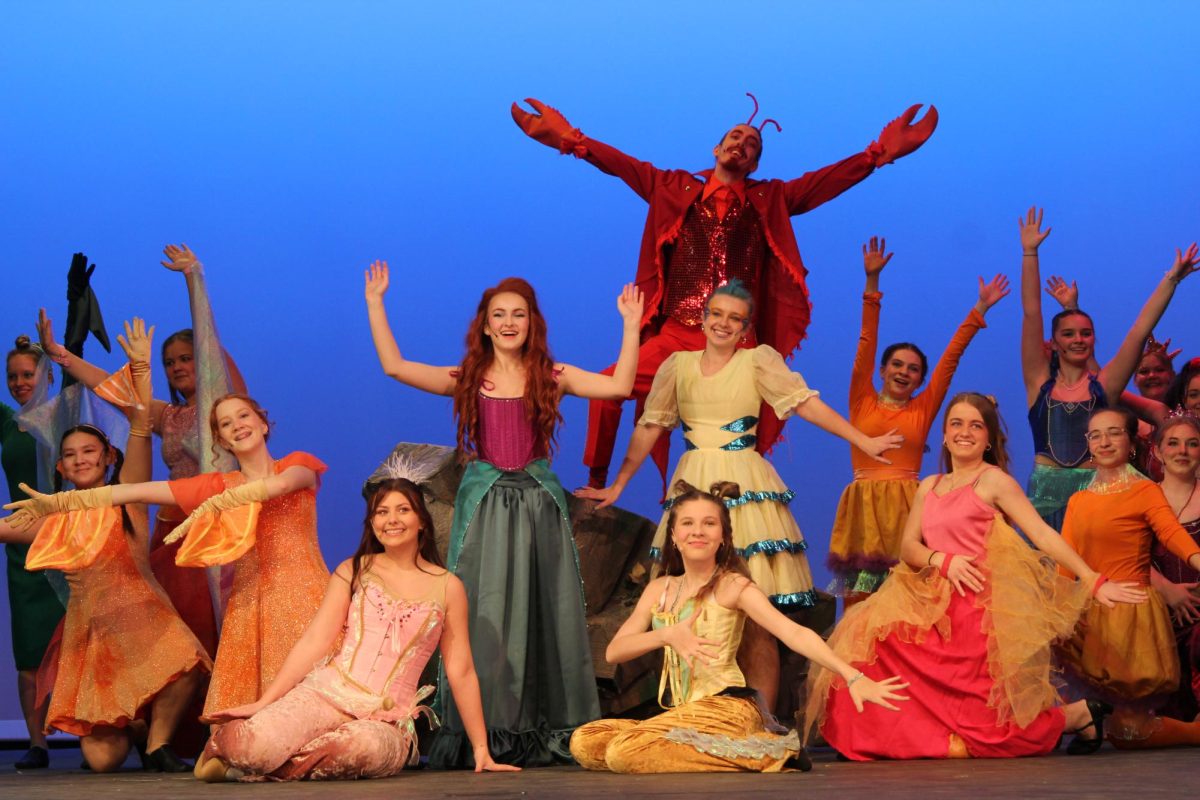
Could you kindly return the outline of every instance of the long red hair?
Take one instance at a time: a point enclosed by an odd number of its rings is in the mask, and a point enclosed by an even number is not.
[[[559,409],[559,391],[554,368],[555,363],[548,349],[546,323],[541,313],[533,287],[523,279],[511,276],[485,291],[479,302],[476,315],[470,324],[465,339],[466,352],[458,370],[458,379],[453,396],[457,430],[457,444],[465,459],[477,453],[479,438],[479,413],[478,394],[484,387],[484,377],[494,358],[492,340],[484,334],[490,302],[498,294],[507,292],[517,294],[525,300],[528,310],[528,334],[522,353],[525,372],[524,398],[527,418],[532,424],[540,445],[550,454],[556,446],[557,426],[563,419]]]

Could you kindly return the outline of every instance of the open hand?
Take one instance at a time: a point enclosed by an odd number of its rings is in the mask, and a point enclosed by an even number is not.
[[[521,771],[520,767],[504,764],[500,764],[494,761],[486,744],[475,747],[473,752],[475,764],[474,770],[476,773],[485,772],[512,772]]]
[[[888,459],[884,458],[882,454],[887,451],[901,447],[904,441],[904,436],[896,431],[899,430],[894,428],[886,433],[879,436],[868,438],[858,447],[865,453],[877,461],[889,465],[893,463]]]
[[[1186,277],[1200,269],[1200,249],[1194,241],[1183,253],[1177,249],[1175,261],[1166,276],[1178,284]]]
[[[62,511],[62,504],[57,494],[43,494],[22,482],[18,487],[28,495],[28,499],[15,501],[5,504],[3,508],[13,512],[7,519],[10,525],[19,530],[26,530],[41,518]]]
[[[982,591],[986,578],[980,569],[972,563],[976,556],[954,555],[944,552],[943,558],[952,559],[946,574],[947,578],[960,596],[966,596],[966,588],[977,593]]]
[[[40,346],[45,354],[60,365],[66,365],[73,355],[64,347],[55,341],[52,325],[52,321],[47,314],[45,308],[40,308],[36,328],[38,333]]]
[[[151,359],[153,337],[155,328],[151,326],[147,332],[143,319],[135,317],[131,324],[127,320],[124,324],[125,335],[118,334],[117,339],[131,364],[149,364]]]
[[[386,260],[375,260],[365,272],[365,296],[368,301],[377,300],[382,300],[389,286],[389,268]]]
[[[1108,608],[1113,608],[1118,603],[1138,604],[1146,601],[1147,597],[1146,591],[1133,582],[1120,582],[1106,581],[1095,593],[1096,600]]]
[[[192,250],[185,244],[182,243],[178,246],[169,244],[164,248],[163,253],[168,260],[160,262],[164,267],[173,271],[188,273],[201,264]]]
[[[895,253],[886,253],[886,239],[872,236],[868,244],[863,245],[864,272],[869,276],[880,273]]]
[[[200,719],[201,723],[218,725],[223,724],[239,719],[248,719],[261,710],[265,706],[259,702],[255,702],[223,710],[216,711],[210,714],[203,715]]]
[[[663,629],[667,643],[680,657],[686,660],[693,671],[699,666],[707,666],[718,656],[720,644],[718,641],[699,637],[694,629],[701,612],[697,611],[690,617]]]
[[[906,695],[900,694],[899,691],[908,687],[909,683],[905,682],[898,676],[893,676],[880,681],[875,681],[864,675],[849,685],[848,692],[858,712],[864,711],[864,702],[870,702],[894,711],[901,710],[889,701],[905,701],[910,698]]]
[[[985,283],[981,275],[978,279],[979,285],[979,303],[981,307],[981,313],[985,312],[998,302],[1002,298],[1008,295],[1011,291],[1008,280],[1003,274],[998,274],[990,281]]]
[[[1023,250],[1036,252],[1040,245],[1053,229],[1048,227],[1045,231],[1041,230],[1043,210],[1032,206],[1027,212],[1024,218],[1019,217],[1018,222],[1021,242]]]
[[[598,501],[595,510],[599,510],[615,503],[622,493],[622,489],[614,484],[604,488],[582,487],[572,493],[578,498]]]
[[[1060,276],[1050,276],[1046,281],[1045,291],[1064,309],[1077,309],[1079,292],[1075,280],[1069,284]]]
[[[617,299],[617,305],[619,313],[627,326],[640,327],[644,309],[644,301],[642,292],[635,284],[629,283],[624,286],[621,294]]]

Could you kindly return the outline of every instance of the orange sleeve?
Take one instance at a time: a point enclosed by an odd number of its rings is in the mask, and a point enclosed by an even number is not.
[[[1075,517],[1079,513],[1077,499],[1081,497],[1081,493],[1076,493],[1068,500],[1061,533],[1061,537],[1066,544],[1082,557],[1076,538],[1074,521]],[[1058,569],[1059,574],[1074,579],[1076,575],[1060,565]],[[1089,568],[1096,569],[1094,565],[1088,563]]]
[[[225,490],[224,477],[222,473],[207,473],[193,477],[169,481],[168,484],[177,504],[185,514],[189,514],[207,499]]]
[[[865,399],[875,395],[873,379],[878,342],[878,329],[881,310],[882,292],[864,292],[863,297],[862,324],[851,377],[849,403],[851,416],[855,414],[856,407]]]
[[[1158,485],[1148,481],[1149,486],[1143,491],[1146,499],[1146,519],[1159,541],[1173,554],[1185,562],[1194,555],[1200,553],[1200,549],[1179,522]]]
[[[987,325],[984,318],[973,306],[966,318],[960,325],[931,373],[928,386],[920,397],[926,416],[934,416],[944,400],[962,355],[978,331]]]
[[[305,467],[315,472],[318,478],[317,487],[319,488],[321,476],[328,470],[327,465],[313,455],[300,451],[295,451],[278,460],[276,464],[277,473],[293,466]]]

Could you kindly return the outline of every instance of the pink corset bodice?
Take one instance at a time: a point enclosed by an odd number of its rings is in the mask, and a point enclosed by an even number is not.
[[[546,457],[545,446],[539,446],[532,426],[527,418],[524,398],[495,398],[479,393],[479,425],[480,431],[479,458],[503,471],[519,471],[533,461]]]
[[[163,408],[160,421],[162,444],[161,450],[163,460],[169,470],[169,479],[174,480],[196,476],[200,473],[199,435],[196,406],[169,404]]]
[[[981,500],[972,485],[965,485],[940,496],[931,491],[925,496],[921,525],[922,535],[925,545],[932,549],[954,554],[978,555],[983,553],[985,538],[997,513],[996,509]]]
[[[444,619],[444,576],[431,597],[415,601],[393,596],[368,573],[359,577],[360,588],[353,594],[341,648],[338,653],[307,676],[304,683],[322,694],[336,707],[357,718],[394,722],[413,717],[420,709],[418,704],[432,693],[433,687],[417,687],[421,673],[439,643]]]

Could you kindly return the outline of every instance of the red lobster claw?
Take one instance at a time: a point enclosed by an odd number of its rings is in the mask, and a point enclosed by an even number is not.
[[[516,103],[511,105],[511,115],[518,126],[530,137],[546,145],[565,152],[571,149],[581,136],[558,110],[532,97],[524,100],[536,110],[537,114],[527,112]]]
[[[888,164],[913,152],[928,140],[936,128],[939,117],[935,106],[930,105],[924,117],[914,125],[912,121],[923,105],[916,104],[909,107],[904,113],[884,126],[877,140],[869,149],[876,153],[876,167]]]

